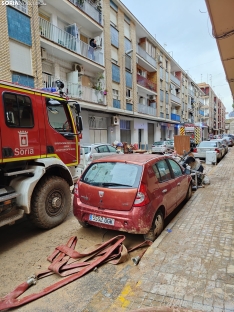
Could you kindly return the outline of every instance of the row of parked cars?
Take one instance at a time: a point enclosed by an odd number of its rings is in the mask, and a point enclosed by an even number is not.
[[[221,135],[217,136],[216,137],[210,140],[206,140],[201,142],[193,149],[193,153],[195,157],[202,158],[206,158],[206,152],[209,151],[216,151],[217,155],[217,160],[221,160],[227,153],[228,152],[228,148],[233,146],[234,144],[234,136],[226,134]]]

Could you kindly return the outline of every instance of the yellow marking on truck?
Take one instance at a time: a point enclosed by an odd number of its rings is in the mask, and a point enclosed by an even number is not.
[[[20,91],[31,94],[34,94],[35,92],[27,90],[28,89],[22,89],[19,87],[13,87],[6,85],[0,84],[0,88],[3,88],[12,90],[16,91]]]

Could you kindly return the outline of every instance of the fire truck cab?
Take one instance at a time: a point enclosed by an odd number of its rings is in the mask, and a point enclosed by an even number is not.
[[[79,136],[83,128],[82,119],[80,115],[80,106],[77,102],[68,100],[56,94],[0,81],[0,226],[12,224],[26,214],[36,226],[45,229],[49,229],[59,224],[66,218],[71,206],[71,193],[70,188],[78,179],[77,167],[79,163]]]

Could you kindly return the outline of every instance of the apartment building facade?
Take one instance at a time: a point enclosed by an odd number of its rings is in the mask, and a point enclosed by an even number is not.
[[[204,114],[203,119],[207,124],[209,128],[209,134],[221,134],[225,132],[225,125],[226,109],[224,105],[220,99],[219,99],[210,85],[204,82],[198,84],[200,88],[204,93]]]
[[[57,82],[62,81],[64,85],[64,90],[69,97],[78,101],[82,107],[82,115],[85,127],[82,142],[88,143],[101,142],[111,143],[116,140],[131,143],[135,143],[148,150],[154,141],[166,138],[172,138],[174,134],[179,134],[180,125],[191,126],[198,125],[203,129],[204,137],[208,127],[206,121],[203,91],[175,61],[170,55],[119,0],[63,0],[58,4],[52,0],[39,1],[37,5],[31,5],[26,1],[21,0],[12,5],[1,6],[1,16],[0,35],[5,47],[0,59],[1,68],[0,79],[6,80],[38,88],[43,88],[49,91],[57,91]],[[217,112],[216,119],[218,128],[222,126],[224,112],[221,103],[217,102]],[[96,40],[96,49],[91,45],[92,40]]]

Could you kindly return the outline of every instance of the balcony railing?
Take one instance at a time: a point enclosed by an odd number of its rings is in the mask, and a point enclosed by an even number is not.
[[[93,103],[104,104],[105,102],[105,98],[102,91],[95,90],[95,89],[84,86],[80,84],[75,83],[68,81],[64,81],[63,79],[64,86],[64,90],[67,94],[69,97],[81,99],[85,101],[91,102]],[[43,88],[45,88],[49,91],[55,92],[57,90],[56,87],[55,81],[59,79],[60,78],[56,78],[53,76],[43,73],[42,75],[43,81]]]
[[[137,44],[136,49],[137,53],[144,59],[153,66],[156,67],[157,67],[157,65],[156,60],[151,57],[147,52],[138,45]]]
[[[102,20],[101,13],[97,8],[97,4],[90,0],[89,1],[85,0],[84,1],[78,0],[68,0],[72,3],[78,8],[80,9],[91,17],[97,22],[100,24],[102,24]]]
[[[176,114],[173,114],[172,112],[171,116],[171,120],[180,121],[180,116]]]
[[[100,50],[96,50],[92,47],[82,41],[81,41],[74,36],[63,30],[55,26],[49,22],[41,18],[39,18],[40,28],[40,34],[44,37],[70,50],[87,58],[92,60],[97,63],[103,65],[103,54]]]
[[[151,107],[140,103],[138,103],[138,112],[141,113],[153,116],[156,116],[156,108]]]
[[[181,104],[181,99],[176,96],[172,94],[171,95],[171,100],[179,104]]]
[[[141,86],[146,88],[154,92],[157,92],[157,85],[151,81],[146,78],[142,76],[137,74],[137,84],[141,85]]]
[[[173,75],[172,74],[170,75],[171,81],[172,81],[178,85],[180,86],[180,80]]]

